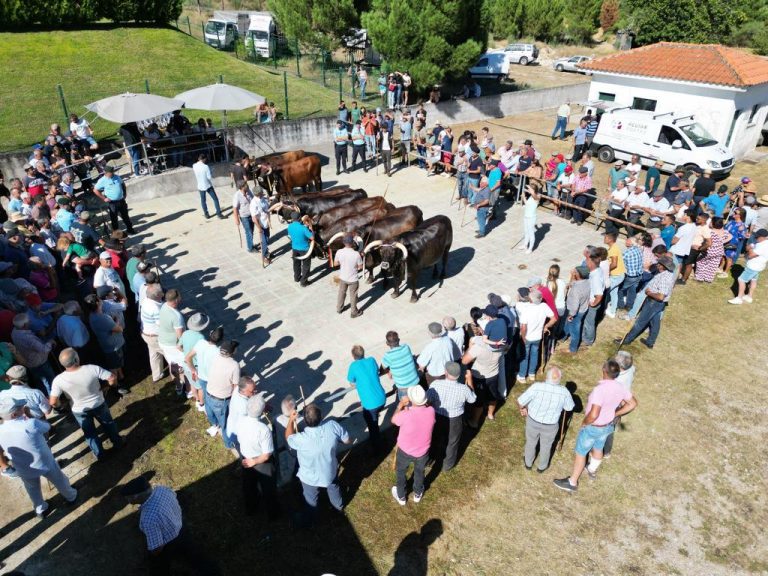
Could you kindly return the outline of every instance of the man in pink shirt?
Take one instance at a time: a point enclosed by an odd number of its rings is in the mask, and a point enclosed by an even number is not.
[[[414,462],[413,487],[413,503],[419,503],[424,493],[424,474],[429,455],[432,433],[435,422],[435,411],[433,407],[427,405],[427,398],[424,389],[419,385],[415,385],[408,388],[408,394],[401,399],[392,418],[392,423],[400,428],[397,441],[396,464],[396,484],[391,490],[394,499],[403,507],[406,503],[406,473],[410,464]]]
[[[577,437],[575,451],[576,455],[571,477],[554,480],[555,486],[565,491],[573,493],[577,490],[579,478],[586,467],[587,455],[591,453],[590,463],[586,470],[593,481],[603,456],[603,448],[609,435],[614,432],[614,418],[625,415],[636,408],[637,401],[631,392],[616,380],[621,371],[617,362],[612,359],[605,362],[603,366],[603,378],[589,396],[581,429]]]

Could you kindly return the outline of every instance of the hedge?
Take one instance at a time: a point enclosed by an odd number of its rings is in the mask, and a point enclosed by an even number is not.
[[[21,26],[40,26],[54,28],[66,26],[89,24],[104,19],[116,22],[149,22],[163,24],[178,18],[182,8],[182,0],[0,0],[0,30],[18,31]]]

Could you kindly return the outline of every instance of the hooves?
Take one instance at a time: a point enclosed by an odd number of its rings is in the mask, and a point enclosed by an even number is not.
[[[401,294],[400,292],[393,292],[391,295],[392,298],[394,299],[398,298]]]

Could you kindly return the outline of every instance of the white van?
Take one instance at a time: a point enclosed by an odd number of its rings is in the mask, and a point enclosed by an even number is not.
[[[508,76],[509,72],[509,63],[505,55],[501,53],[487,52],[481,56],[475,64],[469,70],[469,75],[474,78],[496,78],[500,81]]]
[[[712,137],[702,125],[696,122],[692,114],[683,115],[679,113],[660,113],[622,108],[607,109],[600,117],[598,129],[593,140],[592,149],[597,151],[598,158],[604,162],[611,163],[616,158],[627,161],[635,154],[640,155],[642,165],[652,166],[658,158],[664,162],[663,171],[671,173],[677,165],[682,165],[689,169],[696,167],[703,170],[710,169],[715,177],[726,177],[734,167],[734,158],[731,152]]]
[[[537,60],[539,53],[538,49],[534,44],[514,43],[516,44],[511,44],[501,49],[494,50],[493,53],[501,53],[505,55],[509,63],[516,63],[524,66],[532,63]]]

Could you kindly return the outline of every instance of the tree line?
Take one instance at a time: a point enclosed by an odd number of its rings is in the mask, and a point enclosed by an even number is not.
[[[116,22],[141,22],[165,24],[178,18],[182,9],[182,0],[4,0],[0,0],[0,30],[17,31],[24,31],[23,27],[38,26],[57,28],[64,26],[74,26],[90,24],[104,19]]]

